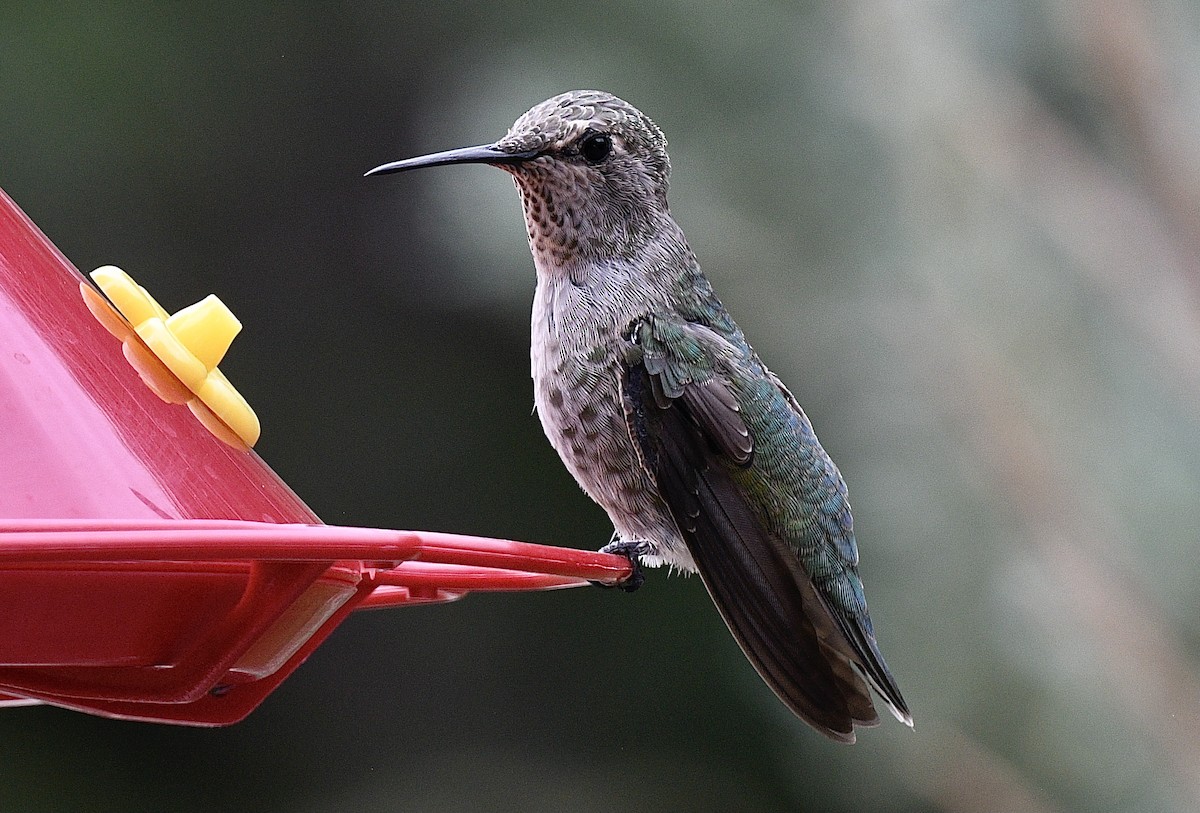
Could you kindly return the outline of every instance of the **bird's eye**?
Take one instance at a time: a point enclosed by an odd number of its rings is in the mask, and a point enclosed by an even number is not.
[[[605,133],[589,132],[583,138],[580,143],[580,152],[589,163],[596,164],[607,158],[611,152],[612,144],[610,137]]]

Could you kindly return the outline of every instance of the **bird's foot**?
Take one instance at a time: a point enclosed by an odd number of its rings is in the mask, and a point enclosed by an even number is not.
[[[615,586],[626,592],[634,592],[643,585],[645,579],[639,557],[651,552],[651,546],[644,541],[619,539],[614,533],[613,541],[601,548],[599,552],[623,556],[628,559],[631,565],[631,571],[629,576]],[[599,582],[592,582],[597,585],[604,586]]]

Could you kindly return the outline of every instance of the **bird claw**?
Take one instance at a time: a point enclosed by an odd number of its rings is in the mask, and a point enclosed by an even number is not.
[[[615,540],[601,548],[598,552],[623,556],[629,560],[631,567],[630,575],[620,582],[614,585],[606,585],[600,582],[591,583],[606,587],[613,586],[618,587],[625,592],[635,592],[646,580],[638,557],[650,551],[648,545],[644,542],[633,540]]]

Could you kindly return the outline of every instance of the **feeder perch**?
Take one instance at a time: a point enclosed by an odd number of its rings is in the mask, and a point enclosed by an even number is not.
[[[630,573],[627,559],[595,552],[452,534],[325,525],[250,448],[259,435],[258,418],[216,366],[242,325],[214,296],[171,316],[121,270],[106,266],[93,274],[108,299],[98,293],[11,200],[0,190],[0,509],[0,705],[46,703],[104,716],[187,725],[226,725],[244,718],[354,610],[446,602],[476,591],[522,591],[619,582]]]

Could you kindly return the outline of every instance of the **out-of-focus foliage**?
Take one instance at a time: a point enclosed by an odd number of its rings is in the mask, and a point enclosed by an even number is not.
[[[80,268],[119,263],[174,308],[216,291],[247,324],[224,368],[263,417],[262,454],[327,522],[459,531],[597,548],[610,530],[555,459],[530,412],[526,316],[533,282],[516,196],[504,174],[476,166],[364,181],[361,172],[388,159],[494,139],[528,106],[557,91],[592,86],[618,93],[654,116],[672,141],[674,209],[715,285],[762,354],[799,397],[852,488],[867,589],[884,649],[916,714],[915,732],[887,720],[852,749],[829,744],[790,717],[748,667],[695,581],[656,575],[634,596],[596,590],[468,598],[459,604],[354,617],[249,720],[228,730],[204,731],[116,723],[38,707],[0,713],[0,808],[7,810],[607,810],[1186,811],[1200,808],[1200,623],[1200,312],[1200,11],[1181,2],[689,3],[620,0],[572,7],[559,3],[153,4],[5,5],[0,16],[0,183]]]

